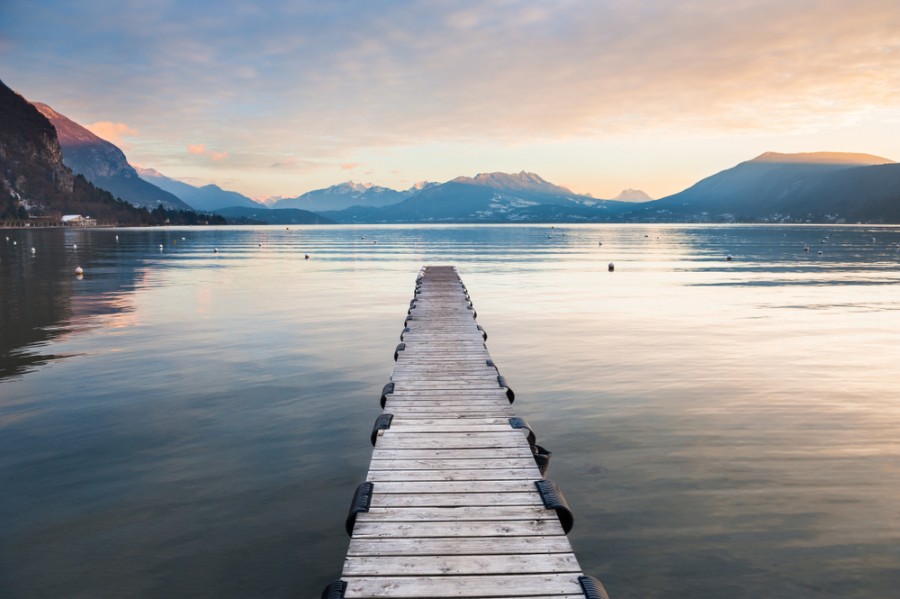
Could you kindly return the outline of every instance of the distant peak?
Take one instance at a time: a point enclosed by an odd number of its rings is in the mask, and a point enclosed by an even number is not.
[[[555,185],[545,180],[537,174],[524,171],[517,173],[507,173],[497,172],[477,174],[474,178],[466,177],[458,177],[450,182],[472,185],[483,186],[499,190],[541,192],[562,195],[574,195],[569,189]]]
[[[157,170],[153,168],[147,167],[143,167],[138,165],[132,164],[132,165],[139,175],[143,177],[158,177],[163,178],[165,176]]]
[[[628,188],[619,193],[616,197],[612,198],[613,200],[620,201],[640,202],[653,200],[653,198],[643,191],[635,189]]]
[[[779,153],[775,152],[766,152],[748,162],[755,163],[784,163],[807,164],[835,164],[858,165],[875,165],[893,163],[893,161],[882,157],[861,153],[835,152]]]

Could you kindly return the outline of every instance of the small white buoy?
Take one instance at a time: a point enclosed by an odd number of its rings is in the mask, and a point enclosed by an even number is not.
[[[610,262],[608,265],[608,270],[609,272],[613,272],[615,270],[615,266],[613,262]]]
[[[117,234],[115,237],[116,242],[117,241],[119,240],[119,236]]]
[[[13,241],[13,244],[14,246],[17,245],[17,241]]]
[[[185,240],[187,238],[183,237],[182,236],[181,240]]]
[[[36,253],[36,248],[32,247],[31,249],[31,253],[34,254]]]
[[[162,250],[163,250],[164,247],[163,244],[159,244],[159,249]]]
[[[733,261],[733,256],[731,255],[727,255],[726,260],[727,261]]]
[[[83,275],[84,272],[82,267],[78,266],[77,268],[76,266],[75,273],[77,275]]]
[[[77,250],[78,248],[77,244],[73,244],[73,250]]]
[[[310,258],[309,254],[305,254],[305,260],[309,260]]]

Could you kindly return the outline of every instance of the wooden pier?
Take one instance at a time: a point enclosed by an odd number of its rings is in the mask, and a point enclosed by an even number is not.
[[[357,598],[465,598],[598,599],[608,597],[599,581],[583,574],[566,535],[572,524],[572,515],[556,485],[542,476],[551,455],[537,444],[528,424],[512,412],[513,393],[491,359],[485,346],[486,334],[476,322],[474,308],[454,266],[424,267],[416,281],[416,291],[395,353],[396,365],[380,399],[384,410],[372,430],[373,454],[367,478],[356,490],[345,526],[351,538],[341,577],[322,592],[322,599]]]

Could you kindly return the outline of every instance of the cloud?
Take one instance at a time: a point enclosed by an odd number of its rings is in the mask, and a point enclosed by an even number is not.
[[[205,144],[199,143],[201,144],[192,144],[187,147],[187,149],[190,154],[206,156],[213,161],[222,161],[227,159],[230,154],[226,151],[217,152],[206,148]]]
[[[354,170],[364,165],[360,164],[362,163],[353,162],[349,162],[347,163],[343,163],[340,165],[340,169],[343,170]]]
[[[117,123],[106,121],[102,121],[84,126],[89,130],[96,135],[114,144],[119,145],[125,143],[125,137],[135,137],[140,134],[137,130],[123,123]]]

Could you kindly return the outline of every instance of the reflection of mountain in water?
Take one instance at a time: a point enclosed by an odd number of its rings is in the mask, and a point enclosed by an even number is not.
[[[89,324],[92,316],[130,311],[130,295],[142,274],[137,261],[124,259],[112,231],[47,229],[43,230],[6,230],[0,238],[0,380],[27,372],[33,368],[59,357],[44,353],[46,343]],[[75,277],[75,268],[80,265],[90,270],[81,281]]]

